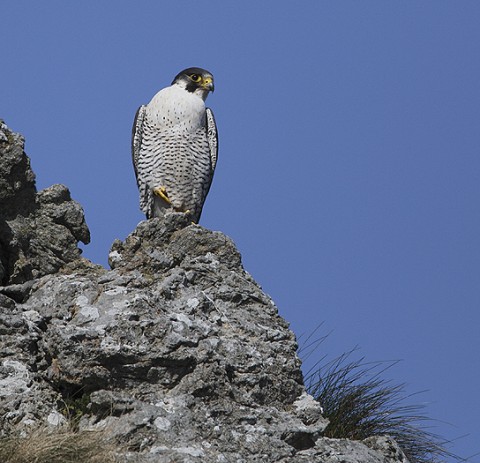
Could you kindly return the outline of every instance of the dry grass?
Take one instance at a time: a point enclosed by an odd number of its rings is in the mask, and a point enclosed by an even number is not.
[[[38,428],[26,437],[12,436],[0,439],[0,462],[5,463],[116,463],[116,445],[108,437],[104,431],[83,431],[75,432],[70,429],[58,429]]]

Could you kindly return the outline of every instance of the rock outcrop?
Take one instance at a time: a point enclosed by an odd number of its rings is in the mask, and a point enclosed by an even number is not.
[[[293,463],[334,462],[407,462],[395,442],[386,437],[359,442],[322,438],[327,422],[321,415],[321,406],[305,392],[295,337],[277,311],[276,306],[242,267],[241,257],[232,241],[224,235],[190,223],[185,214],[173,213],[161,218],[142,222],[124,242],[115,241],[109,255],[110,271],[81,258],[75,244],[89,239],[81,207],[70,199],[67,188],[58,185],[36,194],[33,175],[23,151],[22,139],[2,126],[0,134],[0,182],[8,187],[2,197],[2,225],[1,244],[4,286],[0,290],[0,348],[2,363],[0,370],[0,432],[5,434],[47,423],[52,427],[65,425],[68,415],[76,417],[79,429],[107,429],[120,445],[119,461],[144,463],[237,462],[289,462]],[[43,234],[55,235],[54,243]]]
[[[9,285],[11,295],[16,295],[16,299],[24,297],[24,290],[21,286],[11,287],[12,284],[22,285],[44,275],[56,272],[65,264],[79,258],[81,252],[77,246],[79,240],[86,244],[90,241],[89,230],[85,223],[83,211],[80,205],[71,199],[69,191],[64,185],[56,185],[37,193],[34,174],[30,167],[30,162],[24,151],[24,138],[10,131],[0,119],[0,284]]]

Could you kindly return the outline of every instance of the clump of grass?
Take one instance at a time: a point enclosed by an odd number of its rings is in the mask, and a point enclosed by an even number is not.
[[[0,439],[0,462],[5,463],[116,463],[116,444],[110,440],[104,431],[74,431],[66,427],[53,430],[49,428],[39,428],[33,431],[27,437],[11,436]]]
[[[331,421],[324,432],[325,437],[363,440],[371,436],[389,435],[399,444],[410,463],[437,463],[449,458],[455,461],[466,461],[446,450],[446,447],[450,442],[430,431],[426,424],[433,422],[423,414],[425,405],[409,405],[408,400],[413,396],[405,394],[405,384],[394,384],[383,377],[386,371],[398,362],[366,362],[364,358],[357,360],[351,360],[354,349],[331,361],[327,361],[325,356],[306,374],[305,383],[309,392],[321,405],[324,411],[323,416]],[[328,336],[305,344],[298,353],[307,352],[308,358]]]
[[[78,431],[78,426],[80,421],[83,416],[89,413],[88,406],[90,402],[90,394],[84,393],[80,394],[81,391],[76,394],[66,395],[65,399],[63,400],[59,409],[60,413],[66,418],[69,425],[72,431]]]

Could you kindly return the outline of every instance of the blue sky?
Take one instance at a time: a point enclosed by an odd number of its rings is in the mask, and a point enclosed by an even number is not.
[[[84,208],[93,242],[84,248],[85,257],[105,265],[112,240],[125,238],[143,217],[138,208],[138,197],[130,155],[130,132],[135,111],[185,67],[201,66],[215,75],[216,91],[207,101],[216,116],[220,139],[219,163],[200,224],[233,237],[243,256],[245,267],[272,297],[298,336],[323,323],[321,334],[333,331],[316,355],[334,357],[358,345],[367,360],[404,360],[386,374],[396,382],[407,382],[407,392],[428,391],[411,399],[416,403],[427,402],[427,415],[439,420],[433,431],[454,440],[450,449],[464,457],[480,452],[480,335],[480,3],[476,1],[306,1],[302,2],[152,1],[68,2],[64,0],[28,1],[2,3],[0,94],[0,115],[13,130],[23,133],[40,190],[55,183],[65,183]]]

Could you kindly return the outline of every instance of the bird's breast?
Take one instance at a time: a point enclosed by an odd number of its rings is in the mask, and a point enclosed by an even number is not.
[[[199,97],[176,86],[172,86],[164,89],[157,93],[147,106],[147,116],[150,123],[161,131],[172,129],[176,130],[195,131],[201,127],[205,127],[205,106],[203,100]]]

